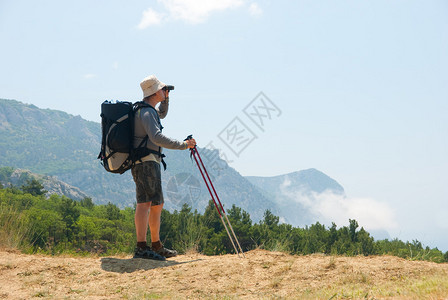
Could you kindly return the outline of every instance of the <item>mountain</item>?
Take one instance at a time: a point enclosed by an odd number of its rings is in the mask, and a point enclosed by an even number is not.
[[[205,165],[216,190],[220,200],[226,208],[230,208],[233,203],[251,214],[252,219],[257,221],[261,219],[266,209],[270,210],[277,215],[279,211],[275,203],[264,195],[258,188],[232,168],[223,160],[219,159],[219,155],[216,150],[212,150],[197,148]],[[211,197],[200,172],[197,167],[195,162],[190,159],[188,152],[182,151],[166,150],[168,166],[167,170],[162,173],[162,183],[164,192],[166,208],[171,210],[176,209],[180,209],[183,203],[187,203],[194,209],[198,209],[198,211],[203,211]]]
[[[4,167],[0,169],[0,182],[4,187],[13,186],[17,186],[19,187],[26,184],[33,179],[35,179],[42,183],[43,187],[47,191],[46,195],[49,196],[53,194],[65,196],[74,200],[81,200],[89,196],[83,192],[79,188],[66,184],[68,183],[63,182],[52,176],[45,175],[35,174],[27,170],[18,169],[14,169],[9,167]]]
[[[310,202],[315,201],[315,197],[324,193],[329,193],[339,195],[344,195],[344,189],[339,183],[322,172],[315,169],[309,169],[272,177],[267,177],[247,176],[246,178],[253,184],[258,187],[261,192],[267,197],[274,200],[284,222],[291,224],[295,226],[299,226],[315,222],[316,216],[310,210]]]
[[[50,176],[80,189],[98,204],[113,203],[120,207],[133,206],[135,202],[135,187],[130,171],[120,175],[106,172],[97,159],[101,138],[101,125],[61,111],[40,108],[13,100],[0,99],[0,159],[0,165],[29,170],[34,173]],[[187,151],[165,151],[168,170],[162,173],[162,180],[165,193],[166,208],[170,210],[179,209],[187,202],[193,209],[204,210],[210,198],[208,191],[196,166],[191,160]],[[229,209],[233,203],[249,212],[253,220],[259,220],[267,208],[274,213],[278,213],[275,203],[266,197],[252,184],[224,161],[218,158],[212,162],[221,166],[217,169],[210,166],[209,172],[222,203]],[[207,165],[207,157],[217,156],[213,151],[199,148],[203,160]]]
[[[45,175],[54,176],[62,181],[79,188],[94,199],[95,203],[103,203],[112,202],[118,204],[123,201],[123,196],[127,194],[131,195],[133,189],[131,184],[120,184],[123,179],[101,171],[101,167],[96,159],[99,150],[100,132],[100,124],[84,120],[79,116],[74,116],[60,111],[45,109],[40,109],[33,105],[28,105],[17,101],[0,99],[0,153],[0,166],[7,166],[29,170],[34,173]]]
[[[0,167],[4,166],[29,170],[34,173],[54,178],[80,190],[79,195],[88,195],[97,204],[113,203],[120,207],[133,206],[135,202],[135,187],[130,170],[122,175],[107,173],[97,160],[101,138],[101,125],[61,111],[40,108],[13,100],[0,99]],[[198,148],[222,203],[229,209],[233,203],[250,213],[252,220],[257,221],[261,219],[266,209],[279,216],[285,221],[295,224],[300,221],[314,222],[307,210],[295,196],[298,191],[304,196],[329,190],[338,193],[343,193],[343,188],[335,181],[318,170],[311,169],[274,177],[244,177],[220,159],[218,151]],[[185,202],[193,208],[202,212],[211,198],[194,161],[190,159],[188,151],[165,150],[168,169],[161,174],[165,198],[165,208],[171,211],[180,209]]]
[[[293,187],[308,192],[314,192],[321,193],[330,190],[339,193],[344,193],[343,187],[336,181],[322,172],[312,168],[310,169],[304,170],[282,175],[270,177],[246,176],[245,178],[258,187],[264,190],[273,192],[275,194],[281,193],[280,188],[291,188]]]

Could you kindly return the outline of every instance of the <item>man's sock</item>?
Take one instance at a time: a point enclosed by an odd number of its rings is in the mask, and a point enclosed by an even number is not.
[[[152,249],[156,251],[162,248],[163,246],[161,242],[160,241],[160,240],[156,242],[152,242]]]
[[[145,249],[147,246],[147,242],[145,241],[141,242],[137,242],[137,247],[141,249]]]

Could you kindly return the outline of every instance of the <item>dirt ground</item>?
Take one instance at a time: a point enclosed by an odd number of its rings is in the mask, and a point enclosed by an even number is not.
[[[315,255],[303,256],[293,256],[282,253],[257,250],[246,252],[246,258],[240,258],[236,255],[206,256],[194,253],[171,258],[164,262],[139,259],[133,259],[129,256],[115,257],[83,257],[27,255],[14,250],[0,250],[0,299],[28,299],[33,298],[72,299],[448,299],[448,264],[440,264],[418,261],[411,261],[389,256],[352,257]]]

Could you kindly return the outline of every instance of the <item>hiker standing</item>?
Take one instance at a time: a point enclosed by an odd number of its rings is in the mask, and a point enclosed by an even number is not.
[[[160,260],[165,260],[166,257],[172,257],[177,255],[177,251],[168,249],[163,246],[160,240],[160,229],[161,215],[164,201],[162,189],[160,163],[165,166],[163,159],[162,148],[182,150],[194,147],[196,143],[194,139],[183,141],[174,140],[162,134],[162,126],[159,118],[163,118],[167,115],[169,103],[169,91],[174,89],[174,86],[170,86],[161,82],[153,75],[145,78],[140,84],[143,91],[143,101],[151,107],[143,107],[138,110],[135,115],[135,119],[134,146],[137,147],[148,136],[146,147],[150,150],[150,154],[142,158],[132,169],[132,173],[136,186],[136,194],[137,204],[135,214],[135,223],[137,239],[137,246],[135,251],[134,258],[146,258]],[[150,229],[151,243],[150,247],[147,243],[147,234],[148,224]]]

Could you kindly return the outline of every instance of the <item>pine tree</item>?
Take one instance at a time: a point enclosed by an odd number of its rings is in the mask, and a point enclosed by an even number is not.
[[[24,193],[28,193],[34,196],[38,196],[46,194],[47,192],[44,188],[42,184],[38,180],[34,179],[30,180],[27,180],[27,182],[26,184],[21,186],[21,189]]]

